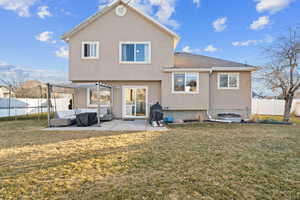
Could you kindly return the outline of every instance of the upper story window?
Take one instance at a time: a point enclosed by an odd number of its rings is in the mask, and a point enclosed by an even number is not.
[[[218,76],[218,88],[221,89],[239,89],[239,73],[219,73]]]
[[[83,42],[82,43],[82,59],[98,59],[99,57],[99,42],[95,41],[85,41]]]
[[[151,63],[151,43],[149,42],[120,42],[120,63],[126,63],[130,64],[134,63],[141,64],[147,64]]]
[[[173,73],[173,82],[172,87],[173,93],[198,93],[199,89],[199,74],[197,73]]]

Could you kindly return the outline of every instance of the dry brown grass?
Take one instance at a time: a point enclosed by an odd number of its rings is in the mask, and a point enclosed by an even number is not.
[[[38,130],[45,125],[44,121],[19,121],[15,122],[0,122],[0,199],[101,199],[246,199],[300,199],[300,125],[289,126],[267,125],[250,125],[198,124],[190,126],[178,126],[165,133],[153,132],[120,133],[116,132],[45,132]]]

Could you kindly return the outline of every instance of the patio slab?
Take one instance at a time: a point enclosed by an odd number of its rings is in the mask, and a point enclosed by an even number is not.
[[[59,127],[47,128],[41,130],[50,131],[168,131],[168,128],[164,127],[153,127],[145,120],[124,121],[122,120],[113,120],[113,121],[101,123],[101,128],[96,125],[88,127],[79,127],[75,126],[67,127]]]

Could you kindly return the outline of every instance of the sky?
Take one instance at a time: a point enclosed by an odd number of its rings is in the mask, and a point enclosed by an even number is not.
[[[131,0],[131,4],[145,12],[180,35],[181,40],[177,47],[176,51],[182,51],[210,56],[260,66],[265,65],[268,61],[262,51],[263,47],[271,44],[280,36],[287,33],[288,28],[300,25],[300,0]],[[93,14],[112,2],[112,0],[0,0],[0,76],[26,77],[28,79],[36,79],[46,82],[63,81],[67,80],[68,64],[68,45],[61,40],[60,36],[67,32]]]

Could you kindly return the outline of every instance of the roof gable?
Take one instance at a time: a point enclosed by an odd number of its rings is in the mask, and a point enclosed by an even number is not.
[[[93,15],[78,25],[76,26],[70,31],[64,34],[61,38],[66,41],[68,42],[70,37],[71,37],[78,32],[86,27],[90,24],[97,20],[98,18],[102,16],[106,13],[120,4],[121,4],[131,9],[136,12],[142,17],[146,20],[155,25],[164,32],[170,35],[174,38],[174,48],[176,47],[180,39],[180,37],[175,33],[169,29],[165,26],[161,24],[146,14],[137,9],[129,4],[124,2],[123,0],[116,0],[116,1],[112,3],[100,11],[97,12]]]

